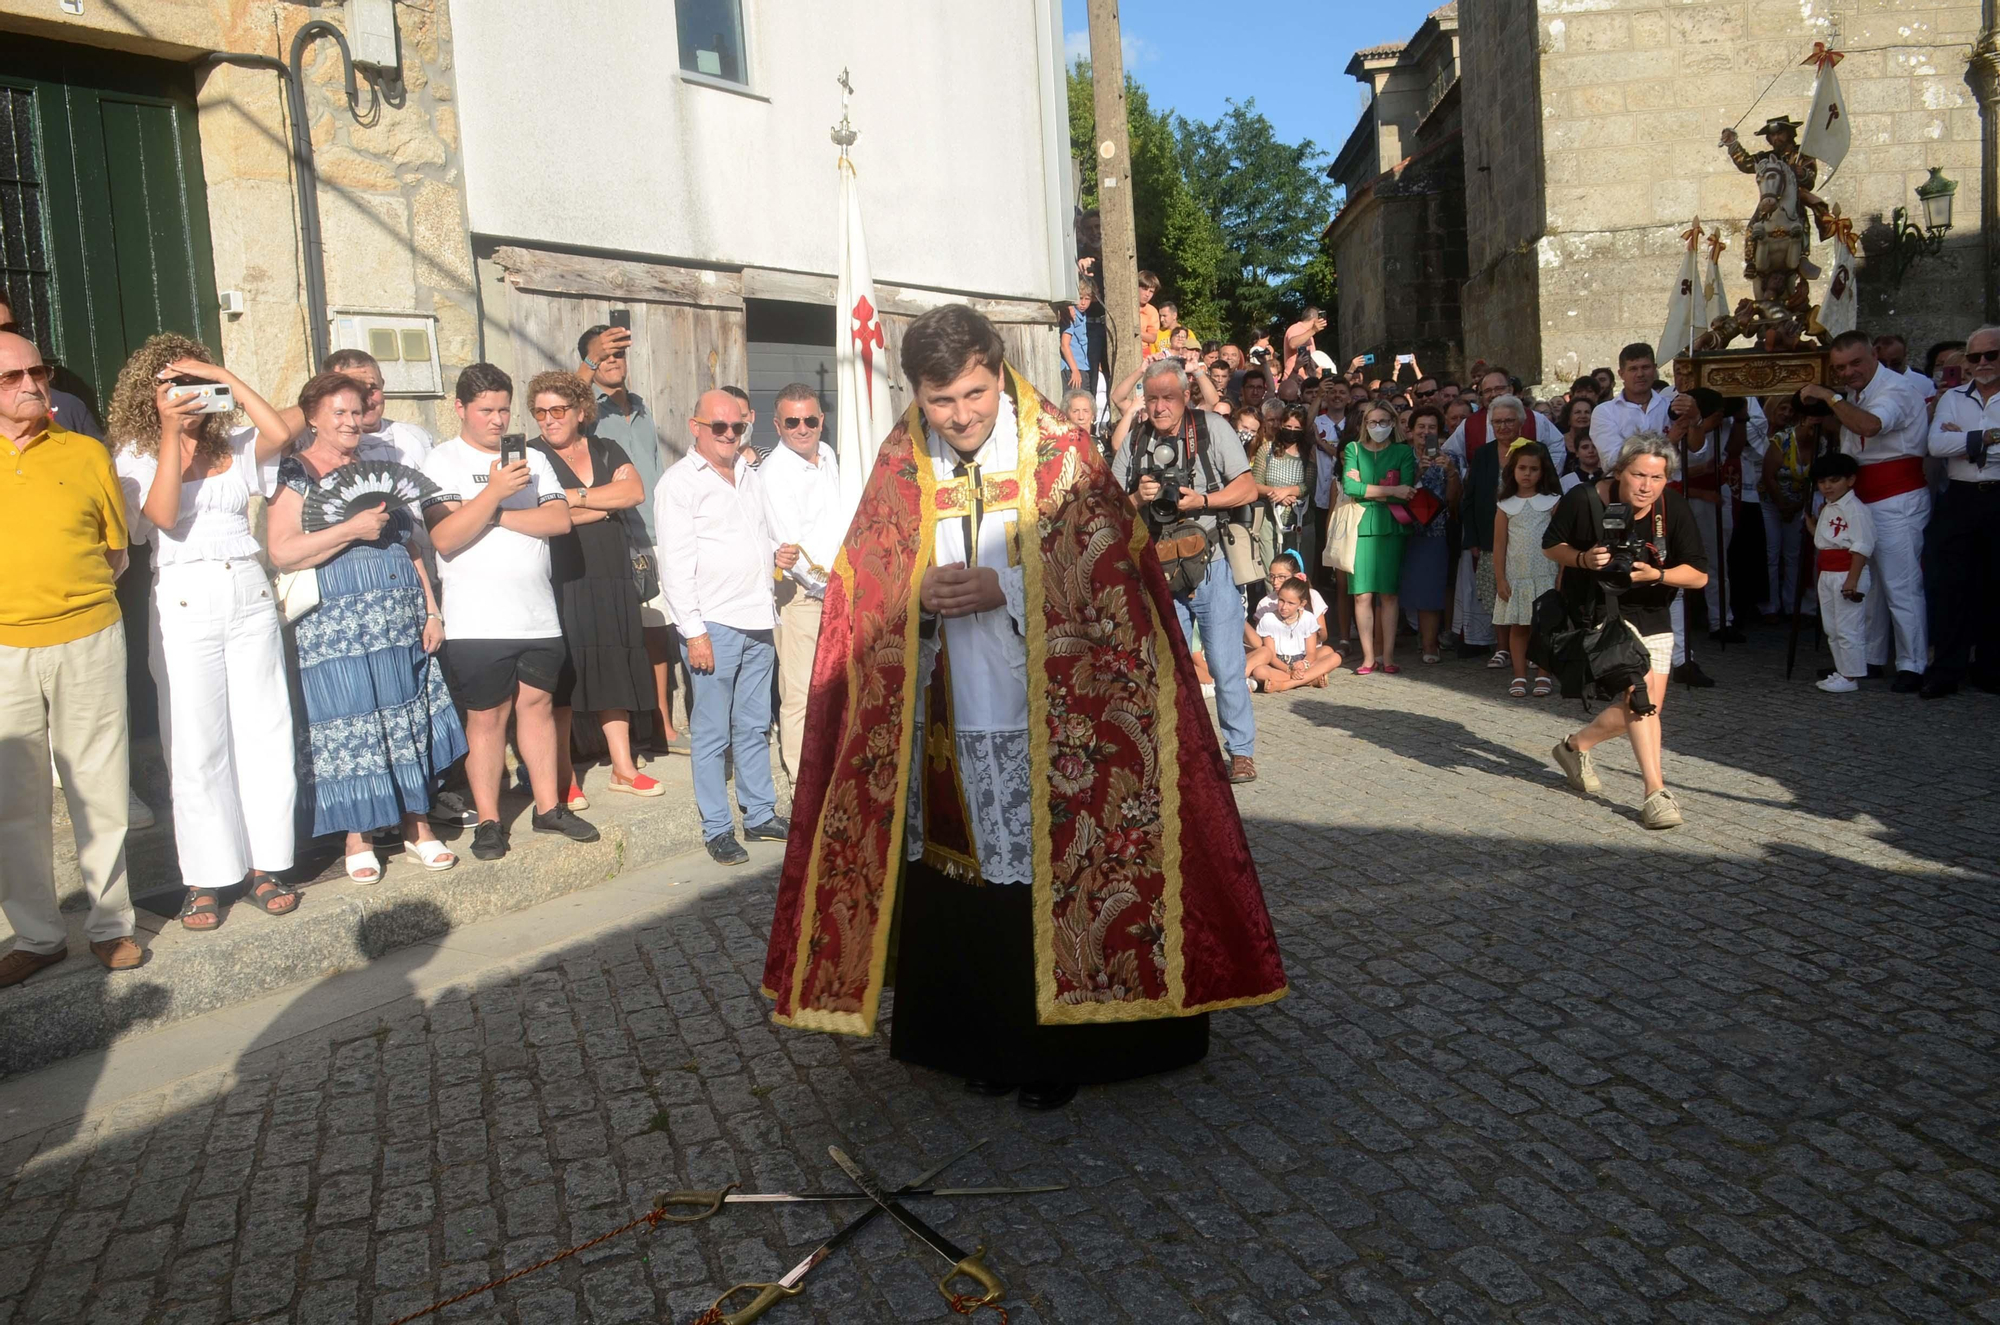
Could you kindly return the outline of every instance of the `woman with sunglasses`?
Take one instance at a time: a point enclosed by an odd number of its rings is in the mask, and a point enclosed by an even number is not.
[[[549,371],[532,378],[527,395],[540,438],[532,444],[549,460],[570,508],[572,531],[550,541],[551,573],[567,654],[553,695],[557,740],[557,783],[570,810],[589,808],[574,768],[570,737],[575,710],[595,713],[611,767],[609,791],[652,798],[664,794],[662,784],[637,770],[630,743],[631,713],[653,711],[657,702],[643,635],[640,595],[628,531],[628,512],[643,500],[643,483],[627,454],[617,443],[587,433],[596,416],[592,395],[571,372]]]

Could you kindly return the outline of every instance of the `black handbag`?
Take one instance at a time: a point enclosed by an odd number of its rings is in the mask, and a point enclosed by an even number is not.
[[[647,538],[643,521],[636,513],[636,508],[629,508],[623,513],[628,553],[639,598],[643,605],[659,595],[661,589],[654,550]]]
[[[1628,705],[1634,715],[1645,716],[1655,710],[1643,683],[1651,665],[1649,652],[1635,629],[1621,617],[1614,604],[1594,624],[1579,619],[1558,590],[1547,590],[1533,604],[1529,659],[1557,679],[1562,697],[1582,699],[1592,690],[1599,699],[1612,699],[1634,689]]]

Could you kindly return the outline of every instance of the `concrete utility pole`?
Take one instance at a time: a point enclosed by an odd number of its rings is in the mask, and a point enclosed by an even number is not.
[[[1118,0],[1087,0],[1092,67],[1102,252],[1099,281],[1107,323],[1108,374],[1113,382],[1139,364],[1140,355],[1134,204]]]

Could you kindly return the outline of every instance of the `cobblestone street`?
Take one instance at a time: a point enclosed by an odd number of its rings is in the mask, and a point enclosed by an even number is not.
[[[0,1146],[0,1322],[386,1322],[628,1221],[668,1187],[808,1189],[841,1185],[825,1149],[838,1143],[893,1185],[978,1137],[991,1143],[944,1175],[951,1183],[1071,1184],[1062,1194],[920,1208],[960,1243],[990,1246],[1013,1323],[1280,1321],[1763,1322],[2000,1321],[2000,910],[1993,863],[2000,857],[2000,701],[1976,693],[1929,705],[1885,688],[1832,698],[1782,674],[1781,637],[1766,629],[1754,645],[1704,659],[1723,686],[1667,699],[1668,776],[1689,818],[1678,832],[1645,834],[1630,748],[1602,749],[1603,798],[1568,793],[1546,756],[1581,711],[1558,701],[1514,701],[1476,660],[1364,679],[1337,672],[1329,689],[1258,699],[1260,781],[1239,791],[1293,984],[1288,1000],[1214,1018],[1214,1050],[1196,1070],[1083,1094],[1052,1116],[962,1094],[954,1081],[892,1063],[885,1044],[776,1030],[757,988],[775,889],[775,852],[716,885],[657,888],[658,907],[591,941],[555,947],[492,979],[320,1034],[293,1034],[281,1016],[236,1063]],[[446,1311],[445,1320],[686,1323],[731,1283],[773,1280],[857,1209],[735,1207],[701,1225],[636,1232]],[[881,1219],[766,1317],[773,1323],[950,1320],[929,1252]]]

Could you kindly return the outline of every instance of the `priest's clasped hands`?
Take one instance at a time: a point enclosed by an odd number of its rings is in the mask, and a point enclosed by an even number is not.
[[[984,567],[967,568],[962,562],[932,567],[926,572],[920,585],[920,604],[925,612],[942,617],[958,617],[1003,608],[1007,603],[996,570]]]

